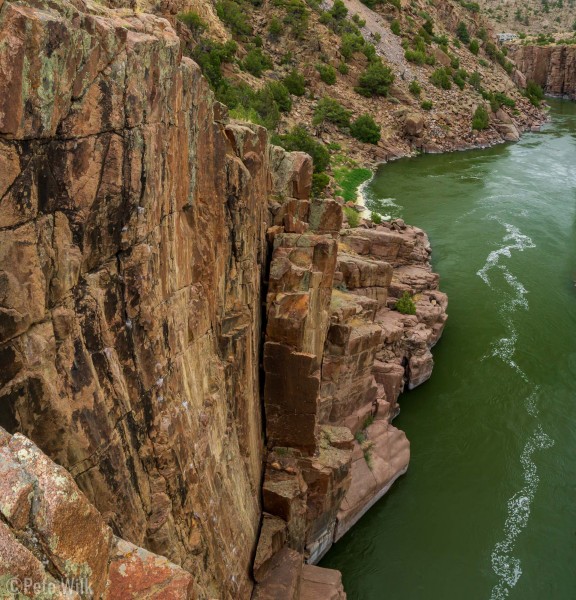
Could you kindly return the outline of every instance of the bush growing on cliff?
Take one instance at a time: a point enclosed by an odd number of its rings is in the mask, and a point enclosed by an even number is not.
[[[433,102],[428,100],[424,100],[423,102],[422,100],[421,107],[422,109],[428,111],[432,110],[433,106]]]
[[[484,130],[488,128],[489,124],[489,115],[487,110],[484,105],[479,105],[476,110],[473,116],[472,123],[472,129],[477,130]]]
[[[345,19],[348,13],[348,10],[342,0],[335,0],[331,9],[329,12],[335,20],[341,20]]]
[[[403,314],[414,315],[416,314],[416,306],[413,299],[407,291],[405,291],[400,299],[396,302],[395,309],[399,312]]]
[[[542,87],[531,79],[527,83],[526,89],[524,93],[533,105],[539,107],[544,97],[544,93]]]
[[[219,0],[216,5],[216,11],[219,18],[224,24],[228,25],[234,34],[241,36],[252,34],[252,28],[247,19],[247,15],[245,11],[235,0]]]
[[[270,36],[272,40],[277,41],[280,36],[282,32],[282,25],[278,18],[273,17],[269,24],[268,31]]]
[[[465,44],[468,44],[470,41],[470,37],[467,26],[466,25],[463,21],[460,21],[457,27],[456,34],[459,40]]]
[[[302,151],[307,153],[312,157],[314,164],[314,173],[322,173],[328,168],[330,161],[330,155],[325,146],[314,139],[306,130],[302,125],[297,125],[284,135],[275,136],[273,140],[276,144],[281,146],[289,151]]]
[[[400,22],[396,19],[394,19],[391,23],[391,30],[395,35],[400,36],[401,34],[401,29]]]
[[[316,70],[318,71],[321,80],[328,85],[332,85],[336,83],[336,72],[334,68],[330,65],[323,64],[319,62],[316,66]]]
[[[290,94],[288,90],[284,84],[278,81],[270,81],[266,86],[269,90],[278,106],[281,112],[290,112],[292,105],[292,100]]]
[[[410,93],[416,97],[419,97],[421,93],[421,87],[417,80],[414,79],[411,83],[410,82],[409,89]]]
[[[366,97],[379,96],[387,96],[390,87],[394,80],[394,75],[391,69],[378,60],[369,64],[365,71],[360,75],[358,85],[355,89],[360,94]]]
[[[318,101],[314,110],[314,115],[312,121],[313,125],[320,125],[325,122],[329,122],[341,127],[348,127],[350,124],[351,111],[346,109],[336,100],[330,97],[325,97]]]
[[[468,81],[469,83],[475,90],[480,91],[482,88],[482,78],[481,74],[477,71],[474,71],[469,77]]]
[[[304,76],[295,69],[294,69],[284,78],[283,83],[290,93],[296,96],[303,96],[305,93],[305,84],[306,84]]]
[[[432,73],[430,77],[430,81],[437,87],[446,90],[450,90],[452,86],[451,81],[451,75],[449,69],[442,67],[437,69]]]
[[[265,70],[273,68],[273,64],[270,58],[264,54],[261,48],[256,47],[249,51],[242,63],[242,67],[247,71],[256,77],[260,78]]]
[[[426,60],[426,54],[420,50],[407,49],[405,52],[405,57],[407,61],[420,65],[424,64]]]
[[[382,222],[382,217],[379,213],[373,212],[371,214],[371,219],[374,224],[381,224]]]
[[[207,25],[195,11],[188,11],[183,13],[179,13],[176,18],[185,25],[186,25],[191,32],[196,35],[202,32],[206,29]]]
[[[302,0],[290,0],[283,4],[286,11],[286,15],[283,22],[290,27],[292,35],[297,39],[303,39],[308,29],[309,17],[309,12],[305,4]]]
[[[381,136],[381,129],[370,115],[364,114],[356,119],[350,126],[350,131],[352,136],[362,142],[373,144],[377,144]]]
[[[474,39],[470,41],[469,48],[469,49],[472,54],[477,55],[478,55],[479,51],[479,44],[478,40]]]
[[[360,216],[358,212],[351,207],[345,206],[344,208],[344,212],[346,216],[348,223],[349,227],[353,228],[357,227],[360,223]]]
[[[330,178],[326,173],[322,172],[323,173],[313,173],[312,178],[312,187],[311,189],[312,197],[317,197],[321,195],[330,182]]]
[[[350,60],[355,52],[361,52],[364,46],[365,41],[362,35],[355,33],[345,33],[341,39],[340,51],[345,60]]]
[[[221,65],[232,60],[236,53],[237,49],[237,44],[233,41],[229,41],[223,44],[218,43],[206,38],[202,38],[192,52],[192,57],[200,66],[203,73],[215,90],[223,83],[223,77],[221,71]]]

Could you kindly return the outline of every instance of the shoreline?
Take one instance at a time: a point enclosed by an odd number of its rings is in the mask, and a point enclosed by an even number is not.
[[[421,152],[417,151],[407,154],[398,155],[386,160],[374,163],[370,162],[359,168],[369,169],[372,173],[371,177],[357,186],[355,205],[368,211],[364,190],[373,180],[378,169],[382,166],[395,161],[407,158],[417,158],[422,155],[429,154],[447,154],[459,152],[466,152],[476,150],[483,150],[500,145],[517,143],[517,141],[502,139],[492,143],[458,147],[453,149],[437,151],[425,151]],[[527,133],[535,133],[541,130],[543,126],[550,122],[549,112],[550,108],[547,104],[542,108],[546,111],[547,118],[542,123],[523,129],[520,133],[520,138]],[[566,96],[561,97],[548,94],[546,96],[552,99],[560,100],[575,101]]]

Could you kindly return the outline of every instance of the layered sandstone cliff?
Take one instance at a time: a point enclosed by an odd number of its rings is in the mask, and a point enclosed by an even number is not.
[[[432,365],[431,349],[444,325],[446,300],[429,265],[429,247],[425,234],[400,222],[342,230],[342,209],[336,200],[310,200],[312,165],[309,156],[270,146],[264,128],[228,122],[225,107],[215,102],[195,63],[182,56],[180,41],[166,21],[151,15],[114,11],[85,0],[0,0],[0,422],[5,473],[32,486],[39,499],[29,511],[26,491],[18,495],[18,524],[12,508],[1,505],[0,545],[18,543],[33,558],[0,562],[0,578],[24,566],[44,579],[69,577],[65,560],[79,562],[89,537],[102,544],[98,566],[89,565],[100,598],[110,586],[118,565],[134,598],[154,597],[139,587],[137,575],[169,564],[170,576],[180,587],[173,597],[224,598],[314,598],[343,596],[338,574],[302,564],[316,561],[407,468],[409,454],[407,438],[391,425],[400,391],[428,379]],[[93,529],[75,526],[68,517],[35,522],[37,502],[76,498]],[[392,308],[404,289],[417,295],[417,315],[401,315]],[[81,550],[60,556],[49,543],[55,534]],[[19,455],[22,446],[44,465],[40,475]],[[44,537],[36,550],[24,515]],[[71,474],[65,476],[36,447]]]
[[[533,80],[543,88],[547,94],[576,100],[576,46],[555,45],[551,46],[526,46],[519,44],[510,44],[509,49],[509,55],[514,61],[527,80]]]

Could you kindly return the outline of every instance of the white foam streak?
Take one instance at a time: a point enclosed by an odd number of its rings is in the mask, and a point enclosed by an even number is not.
[[[537,467],[532,458],[535,451],[552,447],[553,441],[538,425],[524,446],[520,459],[524,483],[523,487],[508,500],[507,513],[502,540],[496,543],[491,556],[492,568],[499,580],[492,590],[490,600],[503,600],[507,597],[522,575],[521,560],[513,555],[516,540],[528,523],[532,504],[539,482]],[[528,310],[528,291],[506,265],[501,263],[501,258],[510,258],[514,250],[523,251],[529,248],[535,248],[533,241],[516,227],[506,223],[500,223],[506,230],[501,248],[490,252],[484,265],[476,274],[492,289],[489,275],[491,270],[496,269],[503,274],[505,280],[511,289],[510,293],[500,293],[498,311],[504,319],[507,334],[491,344],[490,352],[483,358],[490,356],[497,357],[517,373],[526,384],[530,385],[529,379],[514,358],[518,334],[512,318],[517,309]],[[535,418],[538,416],[537,396],[538,388],[533,386],[534,390],[525,400],[524,405],[528,414]]]
[[[523,250],[536,247],[531,238],[521,233],[517,227],[506,223],[502,223],[507,232],[503,239],[504,246],[490,253],[485,264],[477,273],[486,284],[490,286],[490,282],[488,276],[488,272],[494,267],[498,265],[501,257],[510,257],[513,250],[523,251]]]
[[[492,589],[490,600],[501,600],[507,598],[511,590],[516,584],[522,574],[521,561],[512,555],[515,543],[519,535],[528,523],[532,504],[539,482],[537,467],[532,458],[535,451],[550,448],[554,442],[538,425],[524,447],[520,459],[523,468],[524,486],[508,500],[508,515],[504,527],[504,538],[496,544],[491,556],[493,572],[501,579]],[[530,412],[530,405],[534,406],[535,392],[527,401],[527,407]]]

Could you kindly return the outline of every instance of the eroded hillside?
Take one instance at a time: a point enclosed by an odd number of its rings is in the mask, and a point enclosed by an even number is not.
[[[433,4],[421,2],[382,2],[294,0],[220,0],[201,9],[192,3],[156,3],[155,9],[169,14],[185,44],[185,50],[201,64],[219,99],[232,109],[232,116],[252,120],[284,134],[299,124],[328,145],[333,156],[352,156],[366,162],[378,162],[417,150],[432,151],[453,150],[518,138],[518,133],[542,122],[542,115],[521,93],[515,83],[526,84],[492,37],[492,30],[471,4],[442,0]],[[479,105],[487,108],[491,117],[483,128],[473,128],[474,114]],[[375,121],[373,136],[369,127],[355,126],[354,122],[365,114]]]

